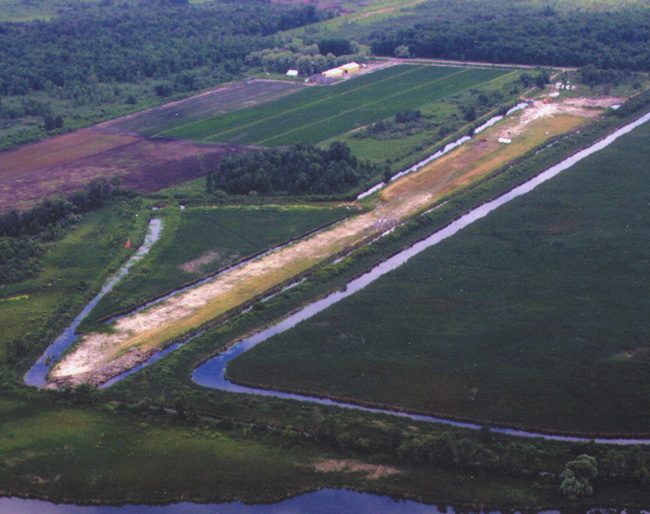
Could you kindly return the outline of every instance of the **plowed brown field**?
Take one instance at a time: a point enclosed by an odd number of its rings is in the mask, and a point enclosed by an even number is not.
[[[26,210],[45,198],[61,194],[65,195],[80,189],[91,180],[119,176],[124,187],[145,193],[154,192],[205,175],[206,170],[217,166],[225,155],[243,150],[248,147],[229,145],[213,145],[161,138],[147,137],[176,124],[260,103],[289,93],[302,86],[294,83],[260,80],[224,86],[190,98],[174,102],[152,109],[0,153],[0,213],[13,209]]]
[[[0,213],[11,209],[26,210],[43,199],[60,194],[66,195],[80,189],[89,181],[101,178],[109,179],[115,176],[119,176],[124,187],[145,193],[154,192],[204,175],[207,169],[216,167],[225,154],[240,151],[244,148],[230,145],[218,146],[171,140],[155,139],[97,132],[92,129],[85,129],[22,147],[0,154]]]

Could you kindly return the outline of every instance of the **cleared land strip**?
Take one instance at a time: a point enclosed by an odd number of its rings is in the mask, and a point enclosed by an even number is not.
[[[545,108],[541,102],[536,107],[512,117],[486,131],[477,139],[425,167],[420,171],[395,182],[382,193],[380,202],[375,210],[344,222],[329,230],[268,255],[223,275],[210,282],[168,299],[143,311],[117,320],[112,334],[93,333],[83,337],[76,349],[57,365],[51,374],[52,383],[58,385],[86,382],[100,383],[145,360],[150,353],[188,332],[194,330],[236,307],[277,286],[351,246],[373,237],[432,205],[445,195],[464,187],[545,140],[579,125],[585,119],[577,112],[570,114],[559,108],[542,116],[534,116]],[[497,138],[509,136],[514,140],[511,145],[499,144]],[[584,111],[594,116],[597,111]]]

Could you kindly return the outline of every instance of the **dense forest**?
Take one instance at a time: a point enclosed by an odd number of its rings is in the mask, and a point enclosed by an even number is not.
[[[323,20],[333,14],[310,5],[293,5],[273,4],[267,0],[254,0],[244,3],[228,0],[190,4],[185,0],[156,0],[152,2],[137,0],[126,2],[106,0],[99,3],[69,3],[50,21],[0,22],[0,134],[0,150],[40,138],[54,130],[69,129],[154,104],[171,95],[183,95],[243,76],[250,69],[244,60],[248,54],[278,45],[273,36],[276,32]],[[26,129],[33,131],[29,136],[15,136]]]
[[[271,7],[270,3],[259,0],[245,3],[226,2],[191,5],[175,2],[143,2],[94,6],[84,5],[66,12],[52,22],[7,23],[0,25],[0,60],[4,63],[0,73],[0,94],[7,95],[25,94],[31,91],[61,88],[73,96],[76,89],[99,82],[132,82],[144,77],[165,78],[173,76],[173,87],[191,89],[193,79],[190,71],[202,67],[232,71],[239,69],[245,56],[252,51],[269,45],[263,38],[279,31],[317,21],[323,16],[313,6],[291,7]]]
[[[604,11],[554,8],[550,4],[522,2],[479,2],[471,0],[442,0],[438,2],[427,2],[414,7],[411,14],[376,25],[365,39],[375,54],[494,62],[579,67],[592,64],[599,69],[611,69],[643,71],[650,71],[650,9],[638,6]]]
[[[353,156],[346,144],[334,142],[325,150],[312,146],[297,145],[289,149],[275,149],[230,156],[223,160],[218,171],[208,174],[207,181],[207,192],[221,190],[231,194],[249,194],[253,192],[263,194],[306,194],[327,195],[345,192],[359,184],[362,179],[384,172],[376,166],[359,160]]]

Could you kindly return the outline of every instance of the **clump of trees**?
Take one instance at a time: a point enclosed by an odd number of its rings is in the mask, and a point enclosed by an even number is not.
[[[529,88],[533,86],[543,89],[550,81],[550,76],[547,70],[543,70],[536,75],[532,75],[528,72],[524,72],[520,74],[519,79],[524,88]]]
[[[606,84],[614,86],[617,86],[621,84],[627,84],[640,81],[639,80],[638,74],[634,73],[629,70],[615,70],[611,69],[607,70],[599,70],[592,64],[588,64],[578,70],[579,81],[584,84],[591,87],[594,86]]]
[[[41,243],[57,239],[62,235],[65,227],[77,221],[80,214],[100,207],[118,195],[129,194],[119,188],[119,179],[115,178],[111,181],[99,180],[88,184],[84,189],[73,194],[66,198],[48,199],[28,211],[20,212],[13,210],[0,215],[0,284],[20,281],[35,276],[39,268],[38,259],[43,250]]]
[[[0,284],[20,281],[35,276],[38,269],[37,258],[41,253],[42,249],[38,243],[27,237],[16,238],[8,237],[2,237],[0,240]]]
[[[262,194],[327,195],[343,193],[357,186],[364,178],[383,173],[384,169],[365,161],[358,160],[344,143],[333,142],[327,150],[312,146],[297,145],[287,149],[275,149],[251,152],[245,154],[229,156],[222,161],[219,169],[208,173],[206,190],[210,193],[221,190],[229,194],[245,194],[258,193]]]
[[[574,460],[568,462],[560,476],[562,480],[559,491],[573,501],[577,500],[581,496],[589,496],[593,495],[593,487],[591,482],[598,474],[596,459],[583,453]]]
[[[415,122],[419,121],[422,116],[421,110],[415,110],[407,109],[402,111],[398,111],[395,115],[395,123],[404,123]]]
[[[322,42],[306,45],[294,42],[289,42],[282,46],[252,52],[246,56],[246,63],[251,66],[261,67],[270,72],[284,73],[289,69],[296,69],[302,75],[311,75],[352,61],[359,62],[364,62],[369,52],[368,48],[361,45],[355,41],[340,40],[346,44],[333,44],[339,40],[325,40],[329,43]]]

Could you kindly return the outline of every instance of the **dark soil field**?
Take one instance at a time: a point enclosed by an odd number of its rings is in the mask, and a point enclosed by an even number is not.
[[[224,155],[247,148],[233,145],[215,145],[148,137],[168,127],[178,125],[180,120],[189,121],[212,117],[217,114],[251,106],[289,93],[301,87],[298,83],[258,80],[222,87],[197,96],[100,124],[95,126],[20,147],[0,154],[0,212],[16,209],[25,210],[47,197],[74,192],[91,180],[119,176],[124,187],[145,193],[151,193],[204,175],[207,169],[216,167]]]
[[[82,188],[84,184],[99,178],[110,179],[115,176],[120,177],[123,187],[145,193],[151,193],[204,175],[208,167],[216,167],[224,155],[238,151],[242,148],[231,145],[210,145],[179,141],[102,133],[93,129],[84,129],[79,131],[25,146],[5,153],[0,158],[0,212],[15,209],[22,210],[27,209],[43,199],[60,194],[66,195]]]

